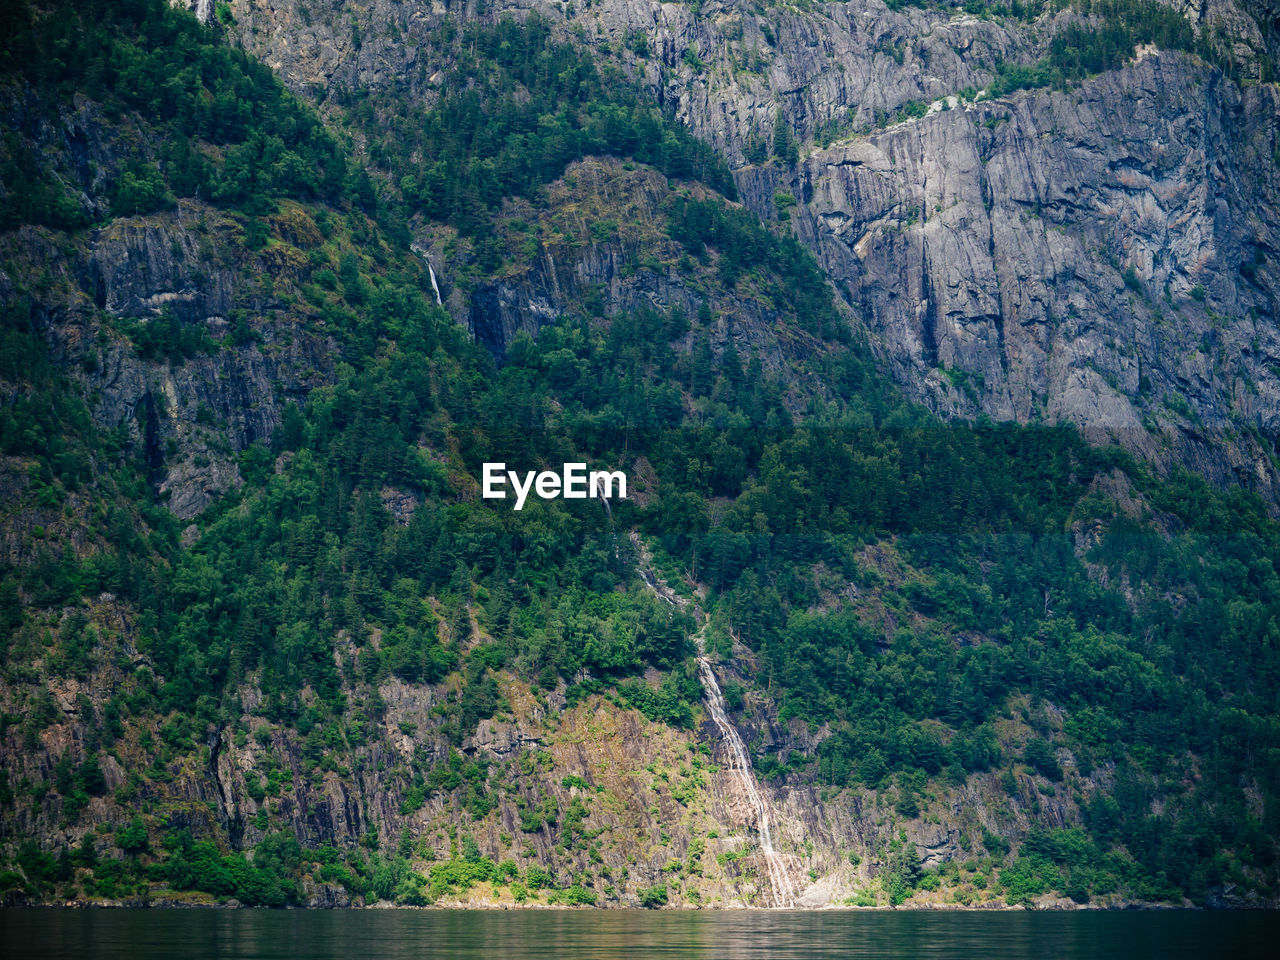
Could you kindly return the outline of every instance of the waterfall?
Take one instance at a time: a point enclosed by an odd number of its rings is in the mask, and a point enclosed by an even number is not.
[[[435,296],[438,305],[442,305],[442,301],[435,273],[429,259],[428,258],[427,263],[431,283]]]
[[[437,304],[443,306],[442,299],[436,276],[429,256],[425,250],[416,243],[412,243],[410,247],[411,251],[420,257],[427,266],[430,280]]]
[[[775,906],[784,908],[794,904],[795,892],[783,861],[773,845],[768,808],[760,791],[741,736],[727,717],[722,693],[708,659],[703,650],[702,631],[697,636],[699,653],[698,657],[699,673],[711,717],[729,748],[731,759],[728,768],[735,775],[754,811],[761,840],[761,848],[774,894]]]
[[[728,749],[730,760],[727,767],[741,787],[755,816],[763,853],[776,907],[790,907],[795,903],[796,897],[785,863],[773,844],[768,807],[760,790],[742,738],[727,716],[723,695],[705,651],[705,635],[708,623],[702,611],[695,606],[695,612],[703,624],[694,636],[700,680],[710,715]],[[634,531],[629,535],[641,556],[637,570],[648,589],[671,606],[684,606],[686,602],[680,598],[650,570],[648,553],[638,535]]]

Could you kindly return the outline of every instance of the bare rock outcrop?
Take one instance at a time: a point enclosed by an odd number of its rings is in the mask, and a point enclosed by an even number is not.
[[[377,0],[361,7],[233,0],[234,31],[298,90],[331,104],[335,90],[394,90],[416,102],[437,98],[450,61],[440,24],[538,12],[564,33],[623,63],[676,117],[730,158],[744,202],[767,220],[776,216],[775,196],[794,196],[789,227],[811,248],[862,322],[885,369],[912,395],[944,416],[1075,423],[1097,440],[1121,444],[1161,464],[1183,463],[1223,484],[1244,482],[1275,500],[1280,379],[1276,377],[1280,176],[1276,161],[1280,94],[1271,78],[1277,53],[1276,4],[1210,0],[1171,3],[1219,54],[1213,64],[1191,54],[1140,46],[1127,65],[1065,90],[1044,88],[973,102],[1004,64],[1034,64],[1057,31],[1082,20],[1077,10],[1046,7],[1025,17],[985,18],[951,6],[890,8],[878,0],[798,7],[715,0],[695,5],[617,0],[570,6],[551,0],[424,4]],[[497,322],[471,326],[492,346],[560,311],[553,271],[535,269],[513,282],[477,290],[466,310]],[[766,159],[780,123],[799,148],[796,165]]]

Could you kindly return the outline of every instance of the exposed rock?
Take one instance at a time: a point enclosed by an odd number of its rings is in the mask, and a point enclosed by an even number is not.
[[[796,229],[819,254],[832,279],[861,305],[887,367],[908,392],[949,416],[1073,422],[1098,441],[1112,439],[1163,463],[1187,462],[1222,483],[1245,482],[1272,496],[1276,475],[1269,448],[1250,439],[1251,430],[1275,438],[1280,387],[1271,365],[1279,344],[1270,258],[1277,244],[1276,171],[1251,179],[1270,134],[1247,122],[1248,116],[1277,113],[1280,103],[1274,86],[1238,89],[1179,53],[1161,53],[1071,91],[1033,94],[938,113],[814,154],[791,172],[769,167],[743,173],[744,194],[755,207],[784,187],[808,202],[792,214]],[[1238,266],[1260,262],[1246,282]]]
[[[890,10],[878,0],[800,8],[711,1],[699,5],[603,0],[575,9],[550,0],[504,0],[485,6],[484,19],[536,10],[572,36],[621,58],[677,117],[731,158],[746,205],[771,219],[777,191],[795,196],[790,228],[809,245],[862,320],[885,367],[906,390],[944,416],[1075,423],[1094,439],[1117,442],[1164,465],[1182,462],[1222,483],[1246,483],[1273,499],[1280,493],[1273,446],[1280,433],[1280,378],[1276,377],[1280,176],[1274,160],[1280,96],[1274,83],[1239,85],[1192,55],[1142,48],[1129,66],[1065,91],[1039,90],[967,106],[956,94],[986,87],[1000,62],[1030,63],[1042,54],[1053,31],[1079,16],[1067,9],[1034,20],[984,19],[947,8]],[[333,88],[395,89],[411,99],[434,100],[450,54],[432,40],[441,20],[480,17],[470,4],[378,0],[358,9],[234,0],[238,36],[296,88],[322,99]],[[564,310],[566,265],[551,260],[509,280],[480,287],[459,309],[477,337],[499,351],[515,330],[534,328]],[[1278,53],[1274,2],[1248,6],[1236,0],[1182,0],[1192,28],[1215,39],[1247,78]],[[750,142],[770,143],[779,116],[805,148],[798,166],[746,163]],[[617,268],[608,243],[579,261],[598,282]],[[926,117],[892,124],[894,111],[913,101],[928,105]]]
[[[592,159],[572,164],[561,179],[548,186],[546,206],[536,209],[526,203],[510,204],[509,218],[536,225],[537,251],[525,263],[509,266],[502,276],[476,285],[458,319],[499,358],[520,332],[534,336],[543,326],[576,312],[609,316],[641,310],[711,316],[711,346],[719,353],[731,338],[741,358],[757,356],[765,369],[795,380],[800,360],[820,349],[819,341],[795,326],[784,305],[744,282],[729,290],[715,278],[713,270],[682,256],[683,248],[666,234],[666,210],[675,195],[666,178],[656,172],[611,159]],[[614,226],[607,236],[591,230],[603,220]],[[704,199],[709,192],[693,185],[689,195]],[[692,348],[691,336],[683,345]]]
[[[218,495],[239,484],[238,454],[255,441],[270,439],[285,404],[331,378],[337,360],[335,344],[281,309],[279,300],[261,290],[251,257],[230,260],[239,226],[224,214],[196,202],[182,201],[174,210],[143,217],[113,219],[106,227],[81,234],[72,245],[60,245],[48,231],[26,227],[0,239],[0,257],[22,272],[0,274],[0,301],[27,304],[32,325],[48,340],[51,355],[80,380],[96,427],[121,430],[143,449],[152,480],[179,519],[195,517]],[[187,356],[144,356],[130,338],[129,331],[171,321],[181,330],[194,331],[209,347]],[[243,335],[236,344],[228,315],[242,310]],[[52,280],[33,284],[37,271]]]

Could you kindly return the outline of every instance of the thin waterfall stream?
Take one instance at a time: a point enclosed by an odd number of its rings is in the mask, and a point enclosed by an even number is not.
[[[427,266],[431,285],[433,290],[437,305],[443,306],[441,295],[431,260],[425,249],[413,242],[410,247],[411,251],[421,258]]]
[[[777,907],[789,907],[795,903],[795,892],[784,862],[774,847],[767,806],[761,793],[742,738],[727,716],[723,695],[704,650],[705,624],[695,637],[698,648],[699,674],[710,714],[729,750],[731,761],[728,767],[737,778],[754,811],[764,856]]]
[[[429,258],[427,263],[431,285],[436,299],[437,305],[442,305],[442,301],[440,291],[435,273]]]
[[[742,737],[728,718],[724,697],[705,650],[705,635],[709,622],[704,613],[695,606],[695,614],[702,624],[693,637],[696,647],[700,681],[710,715],[728,749],[729,761],[727,768],[738,783],[750,805],[760,837],[761,848],[774,898],[774,906],[781,908],[793,906],[796,899],[795,890],[783,859],[774,846],[768,806],[760,789]],[[660,582],[649,568],[647,554],[638,536],[633,533],[630,537],[637,547],[642,560],[637,568],[643,580],[654,594],[672,606],[682,605],[668,586]]]

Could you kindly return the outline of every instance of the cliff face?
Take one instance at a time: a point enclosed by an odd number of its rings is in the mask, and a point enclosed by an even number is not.
[[[229,28],[296,88],[346,124],[369,160],[378,122],[347,108],[363,88],[431,103],[452,57],[445,22],[539,12],[604,59],[623,63],[681,120],[731,158],[741,203],[810,246],[884,367],[907,393],[949,418],[1071,422],[1163,464],[1185,463],[1221,482],[1244,481],[1275,497],[1280,341],[1276,327],[1277,97],[1260,64],[1276,53],[1275,4],[1256,17],[1229,0],[1186,6],[1191,23],[1226,39],[1231,76],[1189,52],[1143,48],[1124,66],[1071,85],[978,98],[1008,64],[1031,65],[1078,15],[1066,10],[1020,21],[909,6],[590,3],[471,4],[231,2]],[[278,490],[262,526],[285,525],[288,547],[246,577],[293,577],[322,549],[353,598],[385,600],[361,564],[377,561],[396,576],[432,551],[459,565],[448,627],[438,593],[418,597],[409,576],[384,592],[427,624],[414,644],[446,639],[459,661],[437,683],[405,681],[377,659],[386,635],[327,596],[307,612],[335,689],[271,691],[270,669],[245,667],[241,649],[316,639],[304,629],[252,640],[258,608],[240,607],[216,722],[156,711],[156,688],[175,682],[149,655],[140,620],[155,613],[105,593],[36,602],[30,576],[4,598],[30,660],[8,664],[0,693],[0,835],[10,855],[28,838],[121,862],[138,854],[127,824],[137,813],[156,838],[190,833],[260,857],[284,834],[315,855],[299,879],[307,903],[422,902],[422,892],[376,886],[390,850],[434,883],[434,902],[522,903],[523,882],[450,882],[450,871],[520,861],[509,881],[545,869],[554,888],[633,906],[659,888],[673,905],[762,905],[769,890],[752,807],[712,720],[660,723],[593,678],[486,666],[486,644],[517,641],[507,619],[480,627],[461,542],[423,524],[399,554],[390,549],[429,494],[384,475],[350,496],[389,529],[351,529],[369,553],[349,568],[318,512],[283,520],[308,483]],[[653,309],[682,331],[669,344],[694,362],[670,395],[680,392],[729,347],[776,376],[792,413],[823,393],[819,362],[845,348],[808,327],[767,265],[724,279],[715,250],[689,251],[668,230],[675,203],[711,195],[630,160],[581,159],[530,199],[504,201],[493,220],[505,258],[488,272],[454,229],[415,219],[415,257],[392,249],[356,202],[340,210],[283,199],[263,218],[189,199],[105,222],[113,185],[131,164],[166,163],[144,129],[81,98],[52,115],[34,110],[32,91],[5,90],[4,122],[102,226],[68,233],[28,225],[0,236],[0,300],[44,345],[98,429],[117,432],[198,546],[212,501],[240,483],[248,450],[265,489],[274,479],[264,448],[290,405],[340,377],[345,343],[374,322],[373,278],[388,274],[429,291],[497,358],[562,316],[595,316],[600,337],[617,317]],[[856,758],[864,781],[810,776],[833,726],[799,719],[758,688],[752,652],[727,629],[716,666],[751,754],[778,775],[764,782],[781,856],[805,906],[871,895],[913,843],[912,868],[951,868],[953,902],[1006,902],[986,881],[1031,830],[1084,824],[1084,805],[1115,787],[1117,760],[1056,749],[1068,718],[1039,694],[1011,697],[983,732],[1010,763],[887,776],[875,748]],[[832,582],[821,601],[867,616],[867,658],[935,628],[905,601],[981,606],[981,599],[928,596],[889,538],[869,546],[865,584],[851,558],[825,557],[795,579]],[[16,566],[49,555],[49,541],[81,554],[92,491],[16,505],[37,478],[27,458],[0,461],[5,562]],[[183,567],[175,604],[198,622],[224,588],[203,555]],[[435,423],[410,436],[416,484],[435,485],[450,441]],[[662,519],[679,535],[738,507],[717,496],[702,516],[700,495]],[[749,538],[721,539],[721,566],[743,562],[771,521],[752,506]],[[939,620],[946,645],[1002,651],[1008,640]],[[343,884],[328,845],[369,868],[373,884]],[[435,513],[451,522],[475,504],[465,477]],[[492,682],[484,718],[461,729],[463,696]],[[1119,479],[1111,495],[1141,517],[1146,505]],[[390,340],[397,306],[381,302],[375,319]],[[680,671],[634,677],[649,695]],[[155,562],[155,576],[172,574],[177,549]],[[1245,634],[1254,611],[1236,606],[1230,616]],[[1048,762],[1018,764],[1035,739]],[[360,401],[374,408],[400,399],[370,391]],[[1239,902],[1275,896],[1261,880]],[[924,711],[922,725],[941,749],[941,729]],[[274,477],[289,476],[292,451],[276,459]],[[1077,556],[1102,544],[1079,531]],[[1200,780],[1194,757],[1174,780]],[[1064,602],[1044,587],[1042,612]],[[935,885],[919,902],[943,902]]]
[[[816,151],[787,174],[774,167],[742,173],[745,194],[759,202],[780,188],[806,199],[795,226],[821,256],[831,277],[864,306],[887,366],[909,392],[947,416],[1075,422],[1094,438],[1111,438],[1159,462],[1186,462],[1222,483],[1243,482],[1271,492],[1275,477],[1271,443],[1277,431],[1276,223],[1280,174],[1272,161],[1274,127],[1253,118],[1276,115],[1278,101],[1274,85],[1238,87],[1176,53],[1151,54],[1124,70],[1086,82],[1079,89],[943,109],[862,140]]]
[[[257,282],[272,269],[235,243],[241,225],[212,208],[184,201],[175,211],[112,222],[69,248],[60,248],[42,229],[28,228],[5,237],[3,252],[15,275],[0,275],[0,297],[23,304],[31,322],[47,339],[51,352],[79,381],[95,427],[106,430],[122,429],[132,443],[146,446],[151,479],[174,514],[184,521],[198,515],[215,497],[240,483],[237,456],[256,440],[269,439],[285,404],[327,380],[336,360],[334,343],[304,326]],[[122,332],[173,323],[202,345],[198,352],[183,359],[143,354]],[[31,285],[32,275],[47,270],[49,284]]]
[[[97,667],[85,674],[0,685],[0,712],[25,719],[0,732],[0,761],[14,786],[0,818],[0,835],[13,845],[35,837],[44,845],[93,849],[103,861],[129,857],[123,826],[141,813],[154,835],[215,837],[234,850],[264,850],[281,831],[321,858],[300,880],[300,901],[316,907],[357,906],[405,896],[354,885],[321,868],[324,850],[375,851],[399,857],[435,881],[469,857],[546,872],[552,888],[583,884],[605,906],[640,906],[644,890],[662,887],[668,905],[690,908],[761,907],[775,903],[753,809],[732,753],[708,713],[689,729],[652,721],[608,695],[567,700],[565,683],[541,689],[503,671],[495,674],[502,707],[456,743],[442,726],[441,707],[457,697],[456,676],[441,684],[353,680],[345,689],[353,711],[338,744],[321,728],[273,720],[271,698],[252,677],[234,691],[235,709],[221,727],[198,727],[180,715],[130,718],[117,734],[110,733],[112,711],[155,690],[154,662],[136,648],[137,616],[106,594],[79,608],[99,638]],[[931,784],[927,817],[901,813],[902,788],[826,788],[800,777],[761,783],[780,860],[802,908],[840,904],[873,892],[893,869],[892,848],[906,838],[923,870],[966,861],[965,870],[979,875],[1000,861],[999,836],[1019,837],[1036,828],[1079,825],[1085,793],[1113,787],[1114,763],[1079,772],[1065,750],[1069,792],[1032,770],[1003,775],[996,771]],[[731,717],[758,758],[813,751],[828,733],[799,720],[778,721],[778,704],[752,690]],[[513,876],[432,885],[431,900],[445,906],[510,907],[544,896],[512,882]],[[1063,717],[1023,706],[997,725],[1000,742],[1011,746]],[[1004,904],[976,875],[963,891],[920,892],[915,905]],[[738,644],[714,669],[723,684],[750,685],[755,668],[753,652]],[[88,795],[58,786],[88,756],[101,767],[100,782]],[[113,895],[107,885],[89,897],[144,904],[151,896]],[[361,653],[346,637],[338,637],[334,655],[351,661]],[[161,886],[160,902],[207,902],[207,898],[183,896]],[[308,688],[295,706],[304,717],[318,700]],[[1069,899],[1040,897],[1040,907],[1070,908]],[[1245,894],[1229,901],[1237,906],[1263,902]],[[1101,902],[1122,907],[1128,901],[1112,895]]]
[[[1075,423],[1096,439],[1115,441],[1163,465],[1185,463],[1223,483],[1244,482],[1274,499],[1277,469],[1273,459],[1280,399],[1275,363],[1280,170],[1275,163],[1280,96],[1267,71],[1276,46],[1276,10],[1222,0],[1176,4],[1214,59],[1142,45],[1124,66],[1065,89],[1039,88],[971,102],[1012,64],[1030,65],[1046,54],[1054,33],[1088,21],[1072,8],[990,19],[948,7],[890,9],[876,0],[800,8],[739,3],[663,4],[607,0],[569,9],[554,3],[444,4],[426,6],[381,0],[358,9],[232,2],[239,37],[296,88],[322,100],[350,89],[400,90],[406,98],[435,98],[448,53],[434,40],[443,22],[538,12],[571,36],[626,64],[680,120],[731,158],[744,203],[767,219],[776,217],[780,193],[795,198],[790,227],[814,251],[863,324],[885,368],[907,392],[944,416]],[[797,162],[761,161],[778,142],[780,126],[797,147]],[[546,294],[527,291],[502,300],[532,303]],[[482,296],[471,310],[502,310]]]
[[[198,201],[185,200],[148,215],[120,218],[71,236],[31,225],[5,233],[0,241],[0,300],[46,343],[50,358],[76,383],[96,428],[122,431],[130,443],[145,447],[150,478],[177,517],[189,520],[240,480],[237,456],[255,441],[270,437],[284,405],[329,378],[336,359],[334,342],[306,322],[312,311],[296,307],[298,282],[312,269],[302,249],[313,249],[322,238],[306,209],[290,203],[273,217],[271,228],[280,241],[269,248],[250,249],[245,240],[245,220]],[[111,189],[129,165],[154,161],[159,146],[135,118],[107,116],[98,105],[82,97],[47,114],[34,90],[9,85],[0,96],[3,124],[69,191],[86,213],[99,218],[109,212]]]
[[[370,310],[371,262],[428,290],[427,261],[440,268],[439,294],[478,340],[500,357],[516,337],[580,307],[610,316],[647,310],[698,319],[675,345],[688,353],[701,333],[720,350],[732,336],[743,356],[755,354],[765,369],[819,389],[803,364],[824,345],[800,325],[778,279],[763,269],[726,286],[713,253],[694,260],[666,229],[674,200],[705,201],[712,193],[697,184],[677,185],[651,168],[615,159],[574,163],[537,203],[511,201],[497,221],[512,250],[531,234],[540,240],[494,275],[450,276],[471,266],[469,244],[447,228],[419,223],[418,257],[389,249],[377,227],[359,211],[280,199],[260,218],[194,199],[160,201],[152,212],[111,217],[125,173],[167,161],[165,139],[139,115],[106,110],[84,95],[71,102],[15,82],[0,87],[9,154],[39,155],[41,173],[99,225],[70,232],[27,224],[0,234],[0,300],[7,312],[5,330],[36,337],[64,391],[83,401],[90,427],[116,448],[93,450],[85,487],[34,502],[31,457],[0,458],[3,571],[28,564],[51,542],[89,564],[99,559],[104,490],[93,483],[124,457],[138,460],[161,504],[187,526],[181,543],[198,543],[212,501],[242,484],[242,454],[268,445],[289,404],[336,380],[349,330],[337,331],[327,310],[339,294]],[[233,688],[236,717],[212,726],[120,706],[131,695],[145,700],[169,679],[147,651],[138,620],[156,612],[98,591],[36,614],[55,636],[87,640],[89,650],[77,668],[40,654],[9,659],[0,689],[0,838],[11,856],[26,837],[51,850],[70,845],[111,858],[134,854],[112,835],[133,818],[245,851],[283,832],[308,848],[394,849],[408,831],[416,865],[457,857],[459,830],[494,862],[516,857],[546,869],[557,886],[603,866],[605,902],[636,905],[640,889],[694,876],[669,894],[675,904],[755,905],[767,895],[745,798],[737,794],[712,728],[678,730],[598,696],[569,707],[563,685],[540,691],[509,672],[499,676],[504,709],[458,737],[446,730],[439,707],[458,698],[458,675],[439,685],[345,678],[354,729],[338,751],[277,717],[258,676]],[[799,816],[817,830],[828,816],[801,802],[788,816],[786,847],[795,871],[844,868],[838,845],[855,842],[851,834],[807,851]],[[324,906],[378,900],[325,877],[303,880],[304,902]],[[433,892],[432,899],[511,903],[511,891],[494,885]],[[382,503],[407,525],[416,497],[384,486]],[[356,661],[359,646],[343,634],[334,639],[338,661]],[[24,383],[0,381],[4,403],[19,403]],[[304,690],[297,708],[314,706],[314,691]],[[151,498],[140,485],[129,494],[141,503]],[[71,775],[92,762],[94,776]]]
[[[645,311],[704,318],[706,338],[718,354],[731,339],[741,357],[757,356],[763,368],[797,387],[797,403],[823,387],[804,370],[806,360],[832,348],[806,329],[782,288],[756,277],[728,285],[722,282],[713,259],[694,260],[670,234],[670,214],[676,198],[706,201],[713,194],[699,184],[678,187],[653,169],[610,159],[592,159],[572,164],[560,179],[548,186],[543,202],[508,201],[498,225],[505,248],[525,248],[505,263],[500,273],[457,284],[448,279],[471,266],[469,244],[449,229],[423,226],[419,232],[425,255],[439,268],[441,297],[449,310],[490,352],[500,359],[519,332],[535,337],[541,328],[573,313],[614,317]],[[679,342],[680,349],[692,352],[699,332],[691,329]]]

